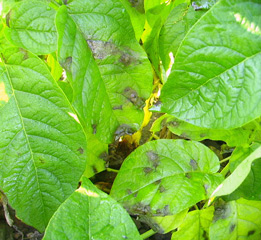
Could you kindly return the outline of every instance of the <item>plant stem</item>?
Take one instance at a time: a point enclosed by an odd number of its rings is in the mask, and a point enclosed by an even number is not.
[[[109,172],[113,172],[118,173],[120,171],[115,169],[110,168],[106,168],[107,171]]]
[[[220,161],[220,163],[222,163],[228,161],[230,158],[230,156]]]
[[[142,234],[141,237],[142,239],[146,239],[151,236],[155,234],[156,232],[154,230],[150,229],[150,230]]]
[[[226,175],[229,171],[229,162],[223,169],[221,172],[221,173],[225,178]]]

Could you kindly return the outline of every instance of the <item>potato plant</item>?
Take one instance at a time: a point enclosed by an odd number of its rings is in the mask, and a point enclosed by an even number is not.
[[[68,239],[72,240],[93,239],[98,240],[145,239],[156,233],[164,234],[172,232],[172,240],[184,239],[189,240],[202,239],[221,240],[261,238],[261,27],[261,0],[105,0],[1,0],[0,50],[0,186],[2,203],[15,209],[16,217],[44,234],[43,240]],[[123,141],[135,148],[124,160],[119,171],[108,168],[108,145]],[[89,179],[105,170],[118,172],[111,189],[106,193],[99,189]],[[135,217],[150,226],[151,230],[141,235],[131,218]],[[205,141],[211,141],[221,146],[219,150],[208,145]],[[150,126],[150,138],[143,139],[146,127]],[[5,206],[8,224],[12,224]]]

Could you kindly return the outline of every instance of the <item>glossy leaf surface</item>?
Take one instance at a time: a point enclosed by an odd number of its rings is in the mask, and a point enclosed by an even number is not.
[[[198,126],[219,129],[226,129],[239,127],[251,121],[260,116],[261,108],[261,70],[259,66],[261,59],[260,17],[261,3],[257,0],[253,1],[237,0],[220,0],[192,26],[183,39],[177,52],[172,70],[167,82],[162,89],[161,101],[162,101],[161,111],[165,112]]]
[[[84,170],[86,162],[86,142],[84,133],[82,128],[75,118],[75,113],[62,92],[53,79],[47,67],[41,60],[36,57],[29,57],[27,52],[23,51],[16,54],[12,61],[12,54],[8,59],[9,64],[0,66],[1,75],[0,80],[0,137],[1,141],[0,146],[0,186],[6,195],[11,205],[16,211],[17,216],[25,222],[33,226],[42,232],[48,223],[49,219],[58,207],[75,189]]]
[[[111,192],[111,196],[121,203],[131,214],[142,214],[150,216],[163,216],[176,214],[202,200],[207,199],[213,190],[222,180],[222,176],[216,173],[219,169],[219,161],[217,157],[213,152],[203,145],[199,143],[182,140],[157,140],[145,144],[141,146],[126,158],[114,182]]]
[[[47,0],[46,2],[39,0],[25,0],[14,5],[12,9],[8,14],[6,18],[6,24],[8,27],[5,32],[9,40],[15,45],[26,49],[36,54],[47,54],[55,51],[56,49],[57,35],[55,27],[55,10],[49,6]]]
[[[104,240],[113,239],[122,240],[126,239],[135,240],[140,240],[141,238],[132,220],[126,211],[114,200],[109,196],[96,188],[87,178],[84,178],[81,187],[74,192],[59,208],[51,220],[47,228],[45,235],[43,239],[46,240],[60,239],[67,240],[95,239]]]

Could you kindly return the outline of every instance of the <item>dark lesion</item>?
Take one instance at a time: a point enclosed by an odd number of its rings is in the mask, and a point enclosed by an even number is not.
[[[81,147],[80,147],[76,150],[81,154],[85,153],[84,152],[84,149]]]
[[[123,91],[122,94],[125,98],[138,108],[142,109],[145,105],[145,100],[143,98],[139,97],[137,91],[130,87],[126,87]]]

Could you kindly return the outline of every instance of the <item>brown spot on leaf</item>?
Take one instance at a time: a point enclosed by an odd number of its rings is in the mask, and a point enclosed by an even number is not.
[[[166,191],[165,187],[161,185],[159,188],[160,193],[162,193]]]
[[[148,167],[144,167],[143,170],[146,175],[152,172],[154,170],[152,168]]]
[[[149,159],[149,160],[154,161],[158,160],[159,158],[158,154],[155,152],[151,150],[149,151],[147,151],[146,154]]]
[[[221,205],[216,208],[215,209],[213,221],[215,222],[220,219],[226,219],[229,215],[230,211],[228,205],[224,204],[225,205]]]
[[[130,55],[125,53],[123,54],[122,54],[119,60],[119,62],[123,63],[126,67],[127,66],[131,64],[132,60]]]
[[[252,230],[248,232],[247,236],[250,236],[254,234],[255,232],[255,230]]]
[[[29,58],[28,53],[27,51],[22,48],[19,48],[19,51],[24,55],[23,60],[25,60]]]
[[[176,127],[177,127],[181,124],[177,121],[169,121],[168,123],[167,121],[167,126]]]
[[[138,193],[139,192],[135,192],[133,195],[133,197],[137,197]]]
[[[98,170],[97,169],[93,164],[92,169],[94,173],[94,174],[98,173]]]
[[[148,161],[152,163],[153,167],[156,169],[160,164],[159,157],[157,153],[151,150],[151,151],[146,152],[147,158],[148,156]]]
[[[232,224],[229,229],[229,231],[231,234],[234,230],[236,226],[236,224]]]
[[[169,205],[165,205],[163,209],[163,214],[164,216],[169,215],[170,215],[170,209]]]
[[[198,169],[198,165],[196,161],[194,159],[190,159],[190,163],[189,163],[193,170],[194,171]]]
[[[131,195],[132,193],[131,189],[127,189],[126,191],[128,195]]]
[[[206,134],[205,133],[201,133],[200,136],[202,138],[206,136]]]
[[[186,178],[190,179],[191,178],[191,174],[190,173],[186,173],[185,176]]]
[[[161,179],[158,180],[153,183],[157,185],[161,183]]]
[[[121,105],[117,105],[119,106],[115,106],[111,109],[116,110],[123,110],[123,106]]]
[[[44,165],[45,161],[44,159],[40,157],[39,160],[42,165],[43,163]]]
[[[61,66],[65,69],[65,70],[70,71],[72,62],[72,57],[68,57],[64,60],[66,61],[60,61]]]
[[[139,108],[142,108],[145,104],[145,100],[144,100],[138,96],[138,95],[136,91],[130,87],[126,87],[123,92],[122,95],[125,97],[136,106]]]
[[[6,24],[9,28],[10,26],[10,22],[11,14],[12,10],[10,10],[6,16]]]
[[[150,212],[151,211],[151,207],[150,206],[139,202],[140,203],[135,204],[133,207],[133,212],[137,214],[142,214],[144,215]]]
[[[96,124],[92,124],[92,126],[93,132],[91,133],[96,134],[97,132],[97,125]]]
[[[81,154],[85,153],[84,152],[84,149],[81,147],[80,147],[76,150]]]
[[[108,155],[106,151],[102,152],[99,156],[99,158],[104,160],[105,162],[107,159]]]
[[[208,184],[204,184],[203,186],[205,190],[205,194],[208,195],[208,190],[210,186]]]

